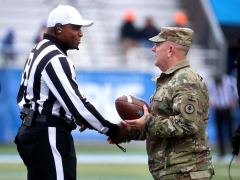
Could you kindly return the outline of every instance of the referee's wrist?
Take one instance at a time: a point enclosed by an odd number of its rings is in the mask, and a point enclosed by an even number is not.
[[[108,126],[109,130],[107,131],[106,135],[112,138],[116,137],[117,136],[118,136],[120,130],[118,125],[117,124],[109,123]]]

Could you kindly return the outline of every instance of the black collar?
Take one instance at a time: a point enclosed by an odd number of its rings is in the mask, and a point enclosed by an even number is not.
[[[49,40],[55,44],[67,57],[67,52],[66,51],[68,50],[64,44],[63,42],[62,42],[57,38],[49,34],[44,33],[44,34],[43,38]]]

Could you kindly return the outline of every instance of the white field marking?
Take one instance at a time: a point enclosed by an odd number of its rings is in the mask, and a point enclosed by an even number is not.
[[[81,153],[77,153],[77,163],[80,164],[97,164],[95,163],[102,164],[112,163],[119,164],[143,164],[148,163],[148,158],[147,153],[145,154],[126,154],[122,153],[122,154],[101,154]],[[23,161],[22,160],[18,154],[6,154],[0,153],[0,164],[9,163],[23,163]],[[231,161],[232,155],[230,154],[226,156],[220,161],[218,159],[217,154],[213,153],[212,156],[213,165],[216,163],[228,163]],[[235,157],[233,163],[238,163],[237,161],[237,157]]]
[[[77,163],[82,164],[105,164],[109,163],[122,164],[144,164],[148,163],[148,158],[147,154],[91,154],[88,153],[84,154],[77,154]],[[0,154],[0,163],[24,163],[18,154]]]

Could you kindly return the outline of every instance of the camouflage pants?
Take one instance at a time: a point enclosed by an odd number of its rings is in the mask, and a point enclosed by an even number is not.
[[[198,178],[199,179],[194,178],[194,179],[191,178],[189,173],[185,173],[181,174],[172,174],[164,176],[159,179],[154,178],[156,179],[154,180],[208,180],[212,179],[212,177]],[[210,173],[212,174],[212,172],[210,169],[209,172]],[[211,174],[210,176],[212,176]]]
[[[160,180],[192,180],[189,174],[190,173],[187,173],[183,174],[177,174],[167,175],[159,179]],[[202,178],[200,179],[193,179],[196,180],[210,180],[210,178]]]

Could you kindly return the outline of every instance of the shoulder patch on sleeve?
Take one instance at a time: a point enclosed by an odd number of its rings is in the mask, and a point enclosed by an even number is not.
[[[181,100],[180,111],[181,115],[186,119],[196,121],[198,105],[197,99],[195,97],[188,95],[183,95]]]
[[[185,107],[185,112],[189,114],[191,114],[195,111],[195,107],[191,104],[187,104]]]

